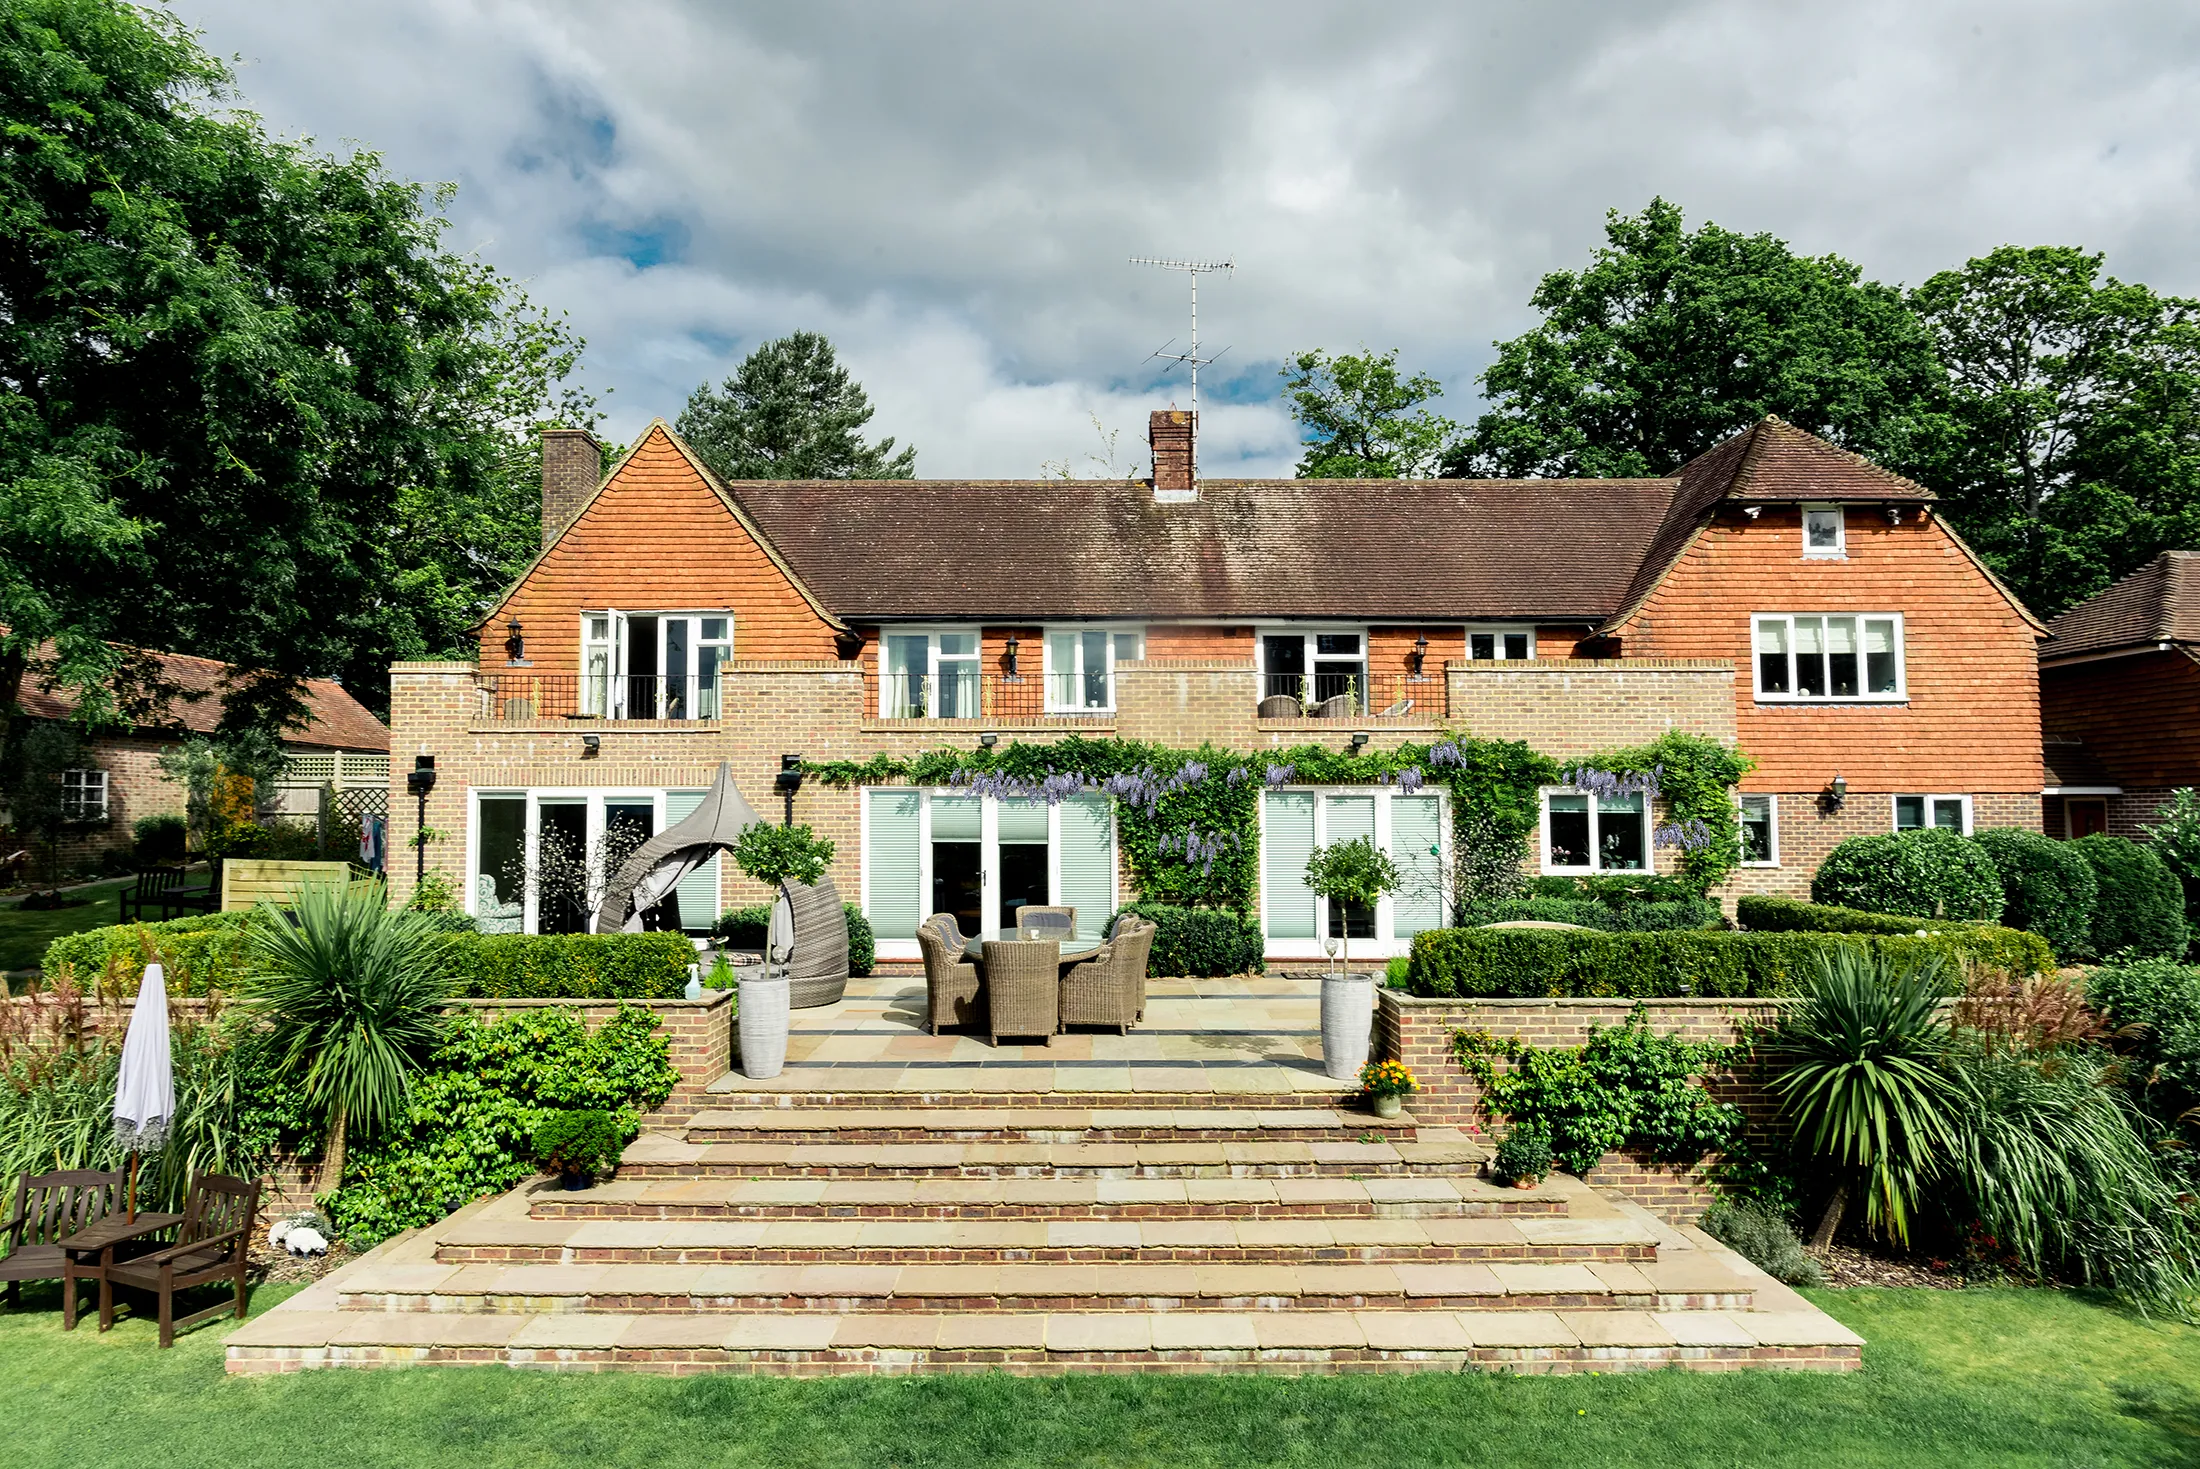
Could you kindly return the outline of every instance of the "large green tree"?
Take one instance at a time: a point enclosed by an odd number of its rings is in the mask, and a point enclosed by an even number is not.
[[[108,0],[0,0],[0,623],[0,719],[26,675],[81,690],[87,719],[115,715],[114,674],[129,671],[115,644],[178,650],[230,661],[252,673],[229,700],[233,723],[275,725],[298,715],[297,679],[333,674],[378,706],[391,658],[460,648],[467,623],[523,559],[533,524],[531,428],[546,419],[592,422],[592,402],[565,383],[581,344],[487,267],[442,248],[441,196],[387,174],[371,152],[335,157],[272,138],[233,96],[229,71],[173,16]]]
[[[891,436],[874,444],[865,441],[861,431],[875,413],[864,390],[840,364],[830,341],[818,332],[800,331],[759,345],[719,387],[698,386],[677,420],[676,430],[721,478],[735,480],[836,479],[913,479],[916,449],[906,446],[897,453]]]
[[[1609,214],[1605,243],[1585,269],[1546,274],[1530,300],[1544,321],[1498,348],[1498,358],[1480,378],[1490,406],[1446,460],[1452,475],[1662,476],[1768,413],[1899,468],[1939,453],[1951,429],[1940,409],[1939,371],[1931,338],[1895,289],[1865,281],[1856,266],[1836,256],[1803,257],[1769,234],[1742,235],[1708,222],[1688,231],[1679,207],[1657,198],[1638,215]]]
[[[1945,498],[1947,512],[1969,540],[2035,610],[2050,614],[2095,592],[2166,548],[2200,545],[2200,304],[2103,276],[2103,257],[2076,248],[2007,246],[1929,279],[1909,294],[1909,305],[1931,335],[1945,375],[1945,409],[1959,429],[1917,472]]]
[[[1291,410],[1301,429],[1304,451],[1295,472],[1298,478],[1420,478],[1435,475],[1446,449],[1458,433],[1457,425],[1425,406],[1443,393],[1439,381],[1426,373],[1401,374],[1395,352],[1330,355],[1317,349],[1298,353],[1282,369]]]

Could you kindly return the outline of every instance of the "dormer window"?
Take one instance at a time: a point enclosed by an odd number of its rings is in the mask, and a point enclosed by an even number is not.
[[[1846,556],[1844,511],[1838,506],[1806,506],[1803,510],[1803,553],[1806,559],[1840,559]]]

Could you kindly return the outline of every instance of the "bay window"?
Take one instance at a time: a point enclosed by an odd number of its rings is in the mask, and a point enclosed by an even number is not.
[[[1115,706],[1114,669],[1117,662],[1137,660],[1143,656],[1143,634],[1136,630],[1099,628],[1083,629],[1048,629],[1044,648],[1047,710],[1051,712],[1111,711]]]
[[[1759,614],[1753,617],[1755,694],[1759,702],[1898,701],[1906,697],[1901,614]]]
[[[1542,819],[1542,870],[1547,874],[1584,873],[1600,871],[1640,871],[1649,869],[1649,809],[1644,794],[1594,794],[1561,788],[1544,791]]]

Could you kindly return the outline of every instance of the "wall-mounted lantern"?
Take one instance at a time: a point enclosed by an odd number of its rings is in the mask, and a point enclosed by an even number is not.
[[[1012,632],[1006,639],[1004,647],[1005,682],[1020,682],[1018,666],[1020,639]]]
[[[525,648],[522,623],[516,618],[506,624],[508,636],[505,640],[504,645],[509,661],[515,663],[525,662]]]

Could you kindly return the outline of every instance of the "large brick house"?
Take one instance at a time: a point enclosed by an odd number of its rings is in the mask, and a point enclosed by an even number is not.
[[[2102,830],[2135,837],[2176,787],[2200,785],[2200,552],[2169,550],[2099,594],[2061,614],[2050,624],[2054,639],[2042,648],[2041,701],[2048,774],[2044,818],[2049,835],[2075,837]]]
[[[545,440],[544,549],[484,623],[477,663],[404,663],[393,668],[393,850],[402,850],[415,818],[403,768],[433,756],[429,861],[468,895],[532,929],[573,923],[520,881],[549,831],[583,847],[619,820],[655,830],[690,809],[721,759],[762,809],[784,755],[842,760],[1080,734],[1242,750],[1427,741],[1447,730],[1522,740],[1561,760],[1683,729],[1740,746],[1759,762],[1741,789],[1747,860],[1726,890],[1804,893],[1819,858],[1845,836],[1914,827],[2040,824],[2039,625],[1939,519],[1929,491],[1770,418],[1664,479],[1580,481],[1193,481],[1189,415],[1153,414],[1153,481],[719,482],[660,420],[601,484],[596,442],[567,430]],[[874,919],[884,956],[914,955],[914,922],[942,909],[989,933],[1015,901],[1071,901],[1094,923],[1127,896],[1105,803],[1074,799],[1043,811],[950,791],[820,789],[799,793],[795,813],[837,841],[836,880]],[[1439,794],[1290,788],[1263,793],[1260,918],[1274,956],[1317,954],[1326,922],[1298,877],[1310,844],[1365,832],[1412,868],[1446,861],[1450,826]],[[1552,873],[1670,864],[1638,803],[1548,790],[1530,868]],[[1385,902],[1355,953],[1397,952],[1441,907],[1403,897]],[[681,893],[682,922],[697,928],[740,891],[734,875],[705,869]]]

